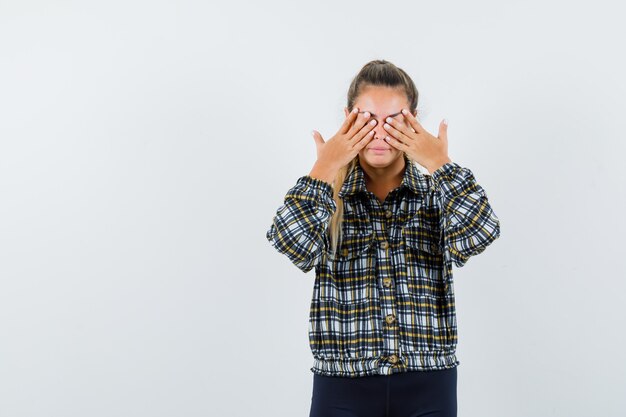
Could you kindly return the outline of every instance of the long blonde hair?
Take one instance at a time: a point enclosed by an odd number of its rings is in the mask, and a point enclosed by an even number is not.
[[[419,95],[414,83],[406,72],[389,61],[383,60],[372,60],[364,65],[359,72],[353,79],[348,90],[347,99],[347,105],[348,111],[352,111],[354,104],[364,87],[369,86],[384,86],[402,89],[406,94],[411,113],[415,114]],[[343,200],[338,195],[345,180],[349,174],[355,167],[358,162],[358,154],[353,160],[339,170],[333,181],[333,197],[336,203],[336,210],[329,222],[329,228],[331,252],[334,256],[341,243],[342,235],[342,226],[344,209],[343,204]]]

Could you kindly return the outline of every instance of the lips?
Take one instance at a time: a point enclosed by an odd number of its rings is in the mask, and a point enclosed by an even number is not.
[[[382,148],[373,147],[368,149],[372,150],[388,150],[391,148],[383,148]]]

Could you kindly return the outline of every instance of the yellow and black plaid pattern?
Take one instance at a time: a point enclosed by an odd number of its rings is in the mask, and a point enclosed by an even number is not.
[[[275,249],[284,254],[302,271],[307,272],[315,267],[316,275],[310,308],[309,340],[314,359],[312,371],[323,375],[354,377],[377,374],[382,375],[413,370],[427,370],[451,368],[460,364],[456,356],[457,332],[452,266],[462,267],[471,256],[480,253],[501,234],[499,222],[488,201],[485,191],[476,181],[471,171],[453,162],[444,165],[430,175],[425,175],[405,156],[406,168],[401,185],[390,192],[383,204],[366,188],[363,170],[358,164],[345,180],[339,194],[344,203],[343,237],[336,254],[330,253],[328,223],[336,208],[330,183],[303,175],[287,193],[283,204],[278,209],[266,237]]]

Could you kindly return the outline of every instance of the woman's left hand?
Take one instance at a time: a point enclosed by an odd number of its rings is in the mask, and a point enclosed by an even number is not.
[[[408,124],[404,124],[391,118],[387,118],[384,128],[388,134],[385,140],[395,148],[404,152],[411,158],[427,169],[431,174],[437,169],[445,164],[452,161],[448,155],[447,125],[443,119],[439,126],[439,136],[435,137],[425,130],[417,120],[414,115],[407,110],[403,108],[402,113]]]

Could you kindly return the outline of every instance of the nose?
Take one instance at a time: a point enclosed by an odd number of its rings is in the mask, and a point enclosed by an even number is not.
[[[384,123],[386,123],[385,121],[377,120],[377,124],[374,128],[374,139],[384,140],[385,136],[387,136],[387,131],[383,126]]]

